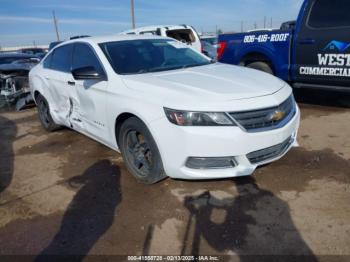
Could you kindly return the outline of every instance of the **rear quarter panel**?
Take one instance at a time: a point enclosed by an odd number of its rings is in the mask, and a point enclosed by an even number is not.
[[[39,92],[48,102],[50,106],[50,110],[52,118],[54,119],[55,123],[59,124],[63,124],[57,116],[57,112],[59,111],[56,103],[58,95],[59,95],[54,88],[52,88],[49,82],[48,78],[50,78],[52,71],[44,68],[43,69],[42,63],[40,63],[32,69],[31,70],[29,74],[29,78],[30,90],[36,104],[37,102],[35,99],[35,92]]]
[[[276,76],[277,76],[284,80],[289,81],[290,59],[290,54],[292,43],[292,31],[287,31],[276,30],[272,31],[259,31],[247,33],[227,34],[219,35],[219,42],[227,42],[226,48],[219,62],[238,65],[249,55],[254,54],[260,54],[265,56],[271,63]]]

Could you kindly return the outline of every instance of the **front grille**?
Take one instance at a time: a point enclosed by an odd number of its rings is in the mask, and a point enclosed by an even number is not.
[[[228,114],[243,128],[249,132],[256,132],[276,129],[282,127],[289,122],[289,120],[293,118],[296,112],[295,102],[292,94],[288,99],[278,106],[272,107],[270,108],[257,110],[240,112],[233,112]]]
[[[273,159],[283,154],[290,146],[293,142],[295,140],[291,137],[286,140],[280,144],[267,148],[250,153],[247,156],[251,164],[255,164],[259,163],[264,162],[270,159]]]

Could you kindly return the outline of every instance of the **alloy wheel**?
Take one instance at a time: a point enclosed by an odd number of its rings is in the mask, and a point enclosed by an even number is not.
[[[50,124],[49,111],[48,107],[43,99],[42,98],[39,102],[38,109],[40,118],[45,126],[48,126]]]
[[[150,173],[153,167],[152,153],[149,144],[142,133],[138,132],[134,130],[130,130],[126,136],[126,155],[129,161],[135,170],[139,171],[142,176],[148,176]]]

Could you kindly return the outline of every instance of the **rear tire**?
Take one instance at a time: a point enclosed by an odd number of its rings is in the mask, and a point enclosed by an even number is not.
[[[51,116],[50,111],[49,105],[47,101],[43,96],[39,94],[36,100],[38,111],[39,119],[43,128],[47,131],[52,132],[61,128],[61,126],[57,125],[54,121]]]
[[[118,139],[118,143],[127,168],[134,177],[140,182],[147,184],[153,184],[165,178],[166,178],[160,154],[157,146],[150,132],[147,127],[142,121],[135,117],[131,117],[124,122],[121,126]]]
[[[264,62],[254,62],[252,63],[251,63],[247,65],[246,66],[246,67],[254,69],[268,73],[274,75],[273,71],[270,65]]]

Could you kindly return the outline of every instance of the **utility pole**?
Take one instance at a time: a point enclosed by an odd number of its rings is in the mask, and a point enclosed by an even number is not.
[[[56,33],[57,41],[61,41],[60,40],[58,29],[58,25],[57,20],[55,15],[55,11],[51,11],[53,12],[53,20]]]
[[[266,22],[267,18],[268,17],[264,16],[264,29],[266,28],[266,24],[267,20]]]
[[[134,0],[131,0],[131,11],[132,23],[132,27],[134,30],[136,26],[135,25],[135,20],[134,5]]]

